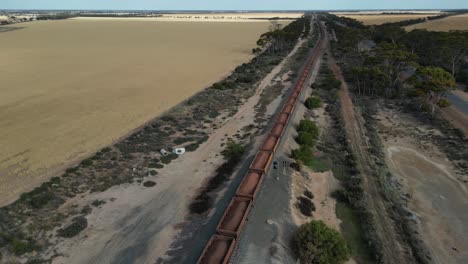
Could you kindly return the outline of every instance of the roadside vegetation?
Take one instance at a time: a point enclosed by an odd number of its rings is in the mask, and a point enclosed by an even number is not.
[[[324,100],[326,113],[330,116],[331,121],[330,125],[323,138],[323,143],[316,147],[321,151],[323,151],[333,165],[331,168],[335,177],[340,181],[343,188],[332,193],[332,197],[336,199],[336,216],[342,220],[340,227],[341,231],[349,246],[351,256],[359,263],[374,263],[381,258],[381,245],[375,234],[362,186],[362,179],[357,168],[357,164],[346,135],[340,102],[338,98],[338,84],[329,88],[321,83],[327,76],[331,72],[327,65],[326,59],[322,66],[320,78],[316,86],[321,88],[317,90],[318,95]]]
[[[332,51],[340,66],[349,88],[364,120],[365,134],[369,143],[368,153],[359,153],[369,157],[373,161],[368,164],[388,207],[386,211],[395,224],[395,228],[410,250],[410,258],[419,263],[431,263],[431,255],[418,236],[413,219],[408,216],[406,205],[401,196],[392,176],[388,171],[385,162],[385,157],[377,130],[376,117],[377,102],[387,101],[420,119],[424,120],[443,131],[444,135],[435,137],[438,144],[459,169],[463,171],[466,164],[458,153],[463,153],[463,149],[467,146],[462,134],[449,126],[437,116],[440,109],[449,105],[448,101],[444,98],[445,93],[455,87],[457,81],[463,81],[464,65],[464,57],[468,50],[468,32],[431,32],[418,30],[407,32],[401,27],[418,21],[407,21],[376,26],[365,26],[356,20],[327,15],[328,24],[331,35],[336,35],[337,41],[332,43]],[[339,103],[334,94],[322,92],[327,104],[326,110],[333,119],[334,138],[329,141],[337,145],[328,144],[329,149],[333,154],[333,173],[342,181],[344,189],[333,193],[338,202],[337,213],[339,217],[350,218],[351,221],[343,221],[343,234],[350,245],[352,254],[370,262],[384,263],[382,244],[375,228],[377,224],[368,210],[368,194],[364,191],[356,160],[347,140]],[[451,145],[452,150],[447,149],[447,143],[454,141],[458,146]]]
[[[313,164],[314,158],[312,149],[319,135],[318,128],[314,122],[303,118],[297,128],[298,134],[296,141],[301,146],[297,149],[292,150],[291,155],[292,158],[295,159],[298,164],[308,166]]]
[[[344,262],[349,259],[349,251],[346,242],[338,231],[328,227],[326,224],[321,221],[314,220],[299,227],[299,228],[294,235],[292,243],[293,245],[293,249],[300,262],[301,263],[324,264],[339,264]]]

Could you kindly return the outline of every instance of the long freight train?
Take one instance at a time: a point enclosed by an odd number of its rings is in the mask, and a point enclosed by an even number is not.
[[[236,195],[231,201],[217,227],[216,232],[211,238],[205,247],[203,252],[197,264],[228,264],[236,244],[236,239],[238,239],[246,221],[254,201],[269,167],[291,115],[293,112],[298,98],[304,87],[313,65],[319,54],[323,41],[324,33],[323,28],[319,25],[320,33],[320,37],[315,49],[308,61],[303,72],[297,82],[292,93],[284,106],[267,138],[261,146],[237,190]]]

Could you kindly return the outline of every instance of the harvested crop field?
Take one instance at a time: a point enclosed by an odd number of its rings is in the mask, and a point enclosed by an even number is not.
[[[468,14],[464,14],[462,15],[452,16],[437,20],[432,21],[428,21],[424,23],[409,26],[404,29],[410,31],[414,29],[424,29],[432,31],[440,31],[463,30],[468,30]]]
[[[46,179],[97,150],[117,140],[141,125],[228,74],[232,69],[251,58],[251,50],[259,36],[268,29],[269,22],[221,23],[158,22],[142,19],[86,19],[21,23],[22,29],[0,34],[1,47],[0,52],[0,78],[2,82],[0,89],[0,145],[2,149],[0,156],[0,190],[2,194],[0,206],[12,201],[21,193],[31,189]]]
[[[373,14],[351,15],[346,15],[342,14],[344,15],[339,15],[339,16],[352,18],[362,22],[363,24],[368,25],[380,25],[386,23],[400,22],[401,21],[413,19],[426,18],[426,17],[435,15],[437,14],[397,14],[393,15],[383,14]]]

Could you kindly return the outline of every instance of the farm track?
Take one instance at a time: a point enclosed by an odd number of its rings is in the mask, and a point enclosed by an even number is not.
[[[405,253],[403,238],[399,235],[395,221],[392,220],[389,208],[391,205],[385,202],[385,198],[381,191],[377,173],[373,170],[374,162],[368,154],[367,156],[369,144],[365,132],[364,126],[359,115],[354,109],[353,103],[350,96],[348,87],[340,70],[334,60],[330,58],[330,67],[337,78],[342,82],[342,86],[339,95],[348,140],[350,141],[351,147],[356,158],[357,165],[363,180],[363,187],[368,199],[366,199],[369,210],[373,217],[378,239],[381,241],[383,254],[382,262],[392,264],[396,263],[401,264],[408,263],[416,263],[412,257]]]

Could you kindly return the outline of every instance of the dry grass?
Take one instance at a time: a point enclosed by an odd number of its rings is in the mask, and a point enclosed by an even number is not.
[[[351,15],[344,15],[343,13],[342,17],[347,17],[355,19],[362,22],[366,25],[380,25],[385,23],[389,23],[402,21],[412,19],[424,18],[430,16],[437,15],[435,14],[401,14],[395,15],[377,14],[373,14]]]
[[[452,16],[438,20],[431,21],[427,21],[427,22],[406,27],[406,30],[410,31],[414,29],[426,29],[432,31],[439,31],[462,30],[468,30],[468,14],[464,14],[462,15]]]
[[[251,50],[260,34],[267,30],[269,22],[245,23],[208,23],[164,22],[129,20],[78,19],[61,21],[45,21],[21,24],[24,29],[4,33],[0,33],[0,81],[0,147],[0,205],[9,202],[22,192],[31,189],[48,177],[102,147],[111,143],[142,124],[226,75],[236,66],[251,58]]]

